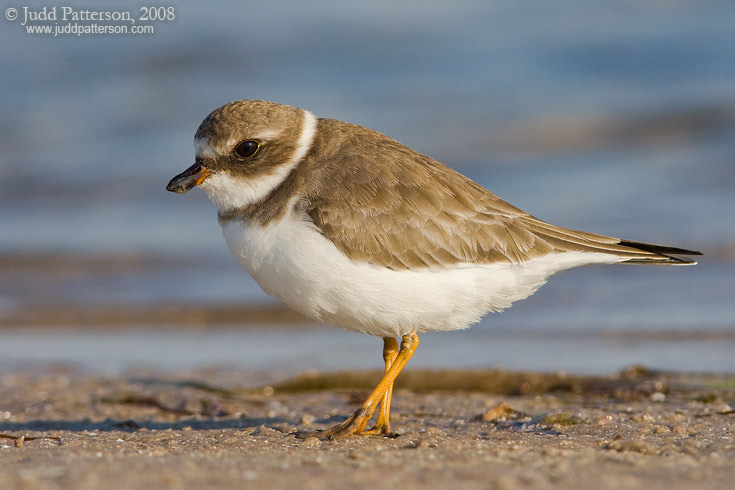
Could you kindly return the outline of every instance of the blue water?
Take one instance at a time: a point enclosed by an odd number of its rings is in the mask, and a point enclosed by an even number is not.
[[[18,22],[0,22],[0,255],[139,256],[166,257],[167,265],[124,273],[101,269],[68,277],[0,271],[0,312],[50,301],[78,304],[117,303],[270,301],[228,255],[211,205],[198,190],[181,197],[164,191],[166,182],[193,162],[192,136],[202,118],[221,103],[242,98],[261,98],[306,107],[317,115],[347,120],[375,128],[458,169],[512,203],[551,223],[638,240],[684,246],[706,252],[695,268],[598,267],[572,271],[555,278],[536,295],[463,335],[473,343],[494,330],[716,330],[735,329],[735,4],[728,0],[704,2],[530,1],[400,2],[381,0],[356,4],[334,1],[195,4],[175,6],[176,20],[156,23],[154,35],[55,37],[26,34]],[[640,363],[656,357],[650,346],[637,351]],[[138,12],[138,4],[119,2],[117,8]]]
[[[259,329],[251,330],[220,328],[203,330],[129,329],[95,331],[68,329],[2,331],[0,335],[0,371],[22,368],[36,369],[53,364],[101,373],[118,373],[131,370],[147,370],[166,371],[207,368],[229,368],[261,373],[271,379],[313,370],[327,371],[361,369],[382,370],[382,343],[380,339],[326,327],[309,326],[296,329]],[[732,353],[735,348],[735,337],[671,340],[662,335],[638,336],[575,336],[569,333],[521,333],[477,328],[468,332],[434,332],[425,334],[407,369],[421,368],[436,369],[459,368],[540,371],[562,371],[574,373],[606,374],[644,361],[649,368],[673,371],[735,373]]]

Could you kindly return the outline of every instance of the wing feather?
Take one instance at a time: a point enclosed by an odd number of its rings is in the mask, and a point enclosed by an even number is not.
[[[317,228],[345,254],[353,259],[397,270],[416,268],[443,268],[458,264],[521,263],[551,252],[582,251],[613,254],[630,261],[673,263],[669,256],[658,254],[654,249],[638,248],[622,244],[620,239],[557,227],[544,222],[513,206],[459,173],[379,133],[357,126],[326,119],[327,124],[348,126],[333,127],[331,133],[344,135],[336,146],[333,137],[324,152],[327,156],[314,163],[319,184],[305,197],[304,210]]]

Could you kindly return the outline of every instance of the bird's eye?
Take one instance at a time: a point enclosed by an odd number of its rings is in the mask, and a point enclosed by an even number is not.
[[[256,141],[250,140],[246,140],[238,145],[235,149],[235,152],[241,157],[245,158],[250,157],[256,153],[260,146],[260,144]]]

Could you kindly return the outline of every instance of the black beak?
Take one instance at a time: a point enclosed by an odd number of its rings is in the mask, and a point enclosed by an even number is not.
[[[206,169],[199,163],[195,163],[183,172],[175,176],[168,184],[165,188],[169,191],[177,193],[185,193],[202,183],[212,173]]]

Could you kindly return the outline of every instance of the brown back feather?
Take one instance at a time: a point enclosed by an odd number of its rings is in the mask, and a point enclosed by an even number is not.
[[[320,119],[318,135],[313,148],[294,178],[312,183],[302,202],[303,209],[323,235],[334,243],[337,248],[352,259],[399,270],[414,268],[440,268],[461,263],[521,263],[551,252],[577,251],[610,253],[635,262],[666,262],[667,257],[647,250],[621,245],[619,239],[561,228],[548,224],[511,205],[466,177],[440,163],[372,130],[339,121]]]

